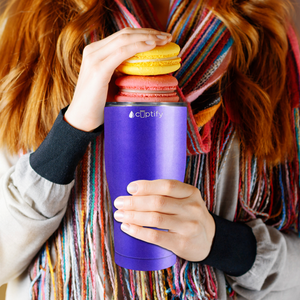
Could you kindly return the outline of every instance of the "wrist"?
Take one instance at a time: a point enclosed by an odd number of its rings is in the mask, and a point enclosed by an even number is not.
[[[218,269],[231,276],[240,276],[249,271],[254,263],[256,256],[256,247],[257,249],[256,239],[250,227],[243,223],[238,223],[229,221],[216,215],[212,214],[215,222],[215,234],[209,255],[203,260],[200,263],[209,265]]]
[[[91,132],[97,128],[104,123],[104,109],[99,109],[99,113],[95,115],[95,108],[93,112],[86,111],[86,109],[82,109],[74,108],[71,103],[64,115],[64,119],[68,124],[77,129],[86,132]]]
[[[205,257],[202,259],[206,259],[209,255],[210,254],[214,239],[216,231],[216,226],[215,221],[213,217],[207,209],[207,216],[205,224],[207,224],[206,228],[205,229],[208,243],[206,244],[208,245]]]
[[[74,173],[77,166],[86,151],[88,144],[103,132],[103,126],[101,126],[92,132],[88,133],[77,129],[65,122],[63,118],[66,109],[63,109],[59,114],[51,130],[43,142],[36,151],[30,155],[30,164],[34,171],[42,177],[54,183],[61,184],[69,184],[74,178]]]

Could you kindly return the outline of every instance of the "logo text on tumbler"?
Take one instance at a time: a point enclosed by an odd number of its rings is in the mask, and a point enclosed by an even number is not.
[[[132,111],[130,112],[129,117],[132,118],[136,117],[139,118],[143,118],[156,117],[161,118],[163,115],[163,113],[161,113],[158,111],[150,111],[150,112],[143,110],[138,111],[140,112],[135,112],[135,113]]]

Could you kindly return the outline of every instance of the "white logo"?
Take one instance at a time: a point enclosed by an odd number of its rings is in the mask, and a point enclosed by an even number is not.
[[[130,118],[135,118],[133,117],[142,118],[156,117],[161,118],[163,115],[163,113],[161,113],[158,111],[153,111],[147,112],[144,110],[140,110],[140,111],[135,113],[132,111],[130,112],[129,117]]]

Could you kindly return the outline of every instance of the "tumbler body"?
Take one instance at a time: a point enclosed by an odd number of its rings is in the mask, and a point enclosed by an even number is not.
[[[128,196],[127,186],[130,182],[139,180],[174,179],[183,182],[185,174],[186,160],[187,109],[186,103],[119,103],[113,102],[107,104],[104,111],[105,166],[108,185],[112,203],[113,213],[115,212],[114,201],[118,196]],[[177,255],[166,249],[134,238],[123,232],[120,228],[121,223],[114,220],[114,231],[115,263],[122,267],[135,270],[148,271],[165,269],[175,264]]]

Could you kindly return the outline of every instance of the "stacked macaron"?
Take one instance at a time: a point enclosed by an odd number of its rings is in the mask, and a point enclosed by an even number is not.
[[[178,102],[179,98],[176,93],[176,88],[178,84],[176,78],[170,75],[146,76],[139,76],[134,75],[130,76],[122,76],[116,80],[116,85],[120,88],[118,95],[116,95],[115,100],[118,102]]]
[[[179,69],[181,60],[178,56],[181,47],[174,43],[170,43],[163,46],[157,46],[152,50],[145,52],[136,54],[135,56],[127,60],[118,67],[118,71],[131,76],[121,76],[116,80],[116,84],[119,88],[119,92],[115,97],[115,101],[120,102],[178,102],[179,98],[176,93],[176,88],[178,84],[176,78],[170,75],[164,75],[175,71]]]

